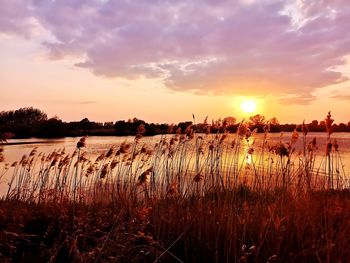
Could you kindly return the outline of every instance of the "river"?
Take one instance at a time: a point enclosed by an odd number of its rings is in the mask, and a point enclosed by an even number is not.
[[[9,145],[3,145],[5,160],[6,161],[0,164],[0,172],[4,170],[6,163],[9,167],[14,161],[20,161],[23,155],[29,155],[33,148],[37,148],[37,152],[45,154],[46,156],[54,151],[62,151],[64,148],[66,153],[73,153],[80,138],[74,137],[66,137],[68,138],[52,139],[40,139],[36,138],[24,139],[12,139],[8,141]],[[128,142],[132,143],[134,140],[134,136],[115,137],[117,136],[93,136],[86,139],[87,147],[83,150],[87,152],[87,155],[91,159],[102,153],[107,151],[112,147],[117,147],[124,142]],[[344,168],[345,174],[348,179],[350,176],[350,133],[334,133],[332,136],[332,140],[336,140],[339,145],[339,151]],[[311,142],[314,137],[316,137],[318,146],[317,155],[319,155],[319,160],[321,160],[325,155],[327,140],[327,133],[309,133],[307,136],[307,143]],[[268,141],[270,145],[276,144],[280,141],[289,142],[293,133],[285,133],[281,134],[277,133],[268,134]],[[150,149],[165,136],[170,137],[174,135],[158,135],[151,137],[143,137],[139,143],[148,145]],[[261,144],[264,134],[254,134],[255,143],[253,147],[254,147],[257,152]],[[12,171],[8,171],[1,181],[0,190],[3,190],[9,179]],[[301,152],[303,143],[302,134],[299,133],[299,139],[295,145],[296,153]],[[230,134],[226,140],[228,144],[234,138],[235,134]],[[252,144],[252,138],[249,143]],[[206,139],[210,140],[210,137]],[[208,135],[212,136],[216,135]]]

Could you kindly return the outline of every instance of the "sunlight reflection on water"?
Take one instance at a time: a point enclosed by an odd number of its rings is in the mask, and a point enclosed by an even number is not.
[[[38,147],[38,151],[47,154],[57,150],[65,148],[67,153],[71,153],[75,150],[76,144],[80,138],[66,137],[68,138],[56,139],[39,139],[35,138],[27,139],[17,139],[9,140],[9,143],[25,143],[23,144],[4,146],[5,161],[10,164],[15,161],[19,161],[24,154],[29,154],[34,147]],[[119,137],[107,136],[93,136],[87,138],[87,148],[85,149],[89,155],[97,155],[106,151],[111,147],[120,145],[123,141],[133,142],[134,138],[133,136],[123,136]],[[332,133],[332,138],[337,140],[339,146],[339,150],[346,167],[350,167],[350,133]],[[307,137],[307,144],[315,137],[317,138],[318,150],[318,154],[323,155],[325,151],[327,139],[327,135],[324,133],[309,133]],[[283,133],[283,135],[276,133],[270,133],[268,136],[268,142],[272,145],[280,141],[289,142],[291,137],[291,133]],[[150,137],[143,137],[140,144],[147,144],[151,146],[158,142],[161,139],[161,135]],[[253,146],[258,149],[261,144],[263,138],[263,134],[254,134],[255,142]],[[303,147],[303,145],[301,134],[296,144],[296,152],[301,151]],[[231,142],[235,135],[230,135],[226,141]],[[250,143],[254,142],[250,139]],[[171,137],[171,135],[167,135],[166,136]]]
[[[37,147],[37,152],[47,155],[55,151],[61,150],[64,148],[66,153],[73,153],[80,138],[76,138],[68,137],[69,138],[55,139],[39,139],[35,138],[27,139],[17,139],[9,140],[9,143],[21,143],[14,145],[8,145],[4,146],[5,163],[10,164],[21,159],[24,154],[28,156],[34,147]],[[106,137],[98,136],[87,137],[87,147],[83,150],[87,152],[88,158],[93,158],[102,153],[104,153],[113,146],[117,147],[122,143],[126,141],[132,143],[134,140],[134,136],[114,137],[110,136]],[[336,133],[332,135],[332,139],[336,139],[339,145],[339,150],[344,166],[345,173],[348,178],[350,175],[350,133]],[[317,162],[320,164],[325,153],[327,141],[327,133],[308,133],[306,144],[312,141],[315,136],[317,139],[318,150],[316,154],[319,155]],[[255,134],[254,138],[250,138],[249,145],[254,148],[254,152],[252,156],[245,156],[246,160],[250,162],[257,156],[263,140],[264,134]],[[289,142],[291,138],[292,133],[283,133],[283,135],[276,133],[270,133],[267,140],[269,145],[274,145],[280,141]],[[160,141],[163,135],[159,135],[151,137],[145,137],[141,139],[140,144],[146,144],[151,148]],[[295,146],[295,153],[297,154],[303,150],[303,143],[302,136],[301,134]],[[11,170],[2,179],[1,191],[11,175]],[[231,141],[235,138],[235,134],[230,134],[225,141],[227,147],[230,147]],[[242,152],[249,150],[245,140],[242,140],[246,147],[243,147]],[[4,167],[4,163],[0,163],[0,171]],[[215,135],[210,135],[207,139],[214,138]],[[174,135],[164,135],[170,138]],[[241,158],[245,158],[243,154]]]

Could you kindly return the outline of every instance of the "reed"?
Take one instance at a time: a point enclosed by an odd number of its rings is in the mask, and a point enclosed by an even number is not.
[[[193,127],[188,127],[186,131],[179,131],[174,135],[163,135],[155,145],[143,144],[144,127],[140,127],[133,142],[117,145],[97,157],[91,157],[84,150],[88,145],[88,138],[81,138],[74,153],[67,153],[62,149],[47,155],[38,152],[36,148],[27,156],[9,166],[4,166],[0,174],[0,179],[12,172],[9,180],[7,194],[1,198],[1,223],[5,232],[0,251],[2,259],[17,259],[25,262],[29,256],[41,261],[101,262],[106,261],[177,262],[343,262],[350,257],[349,237],[350,203],[349,182],[344,169],[338,143],[331,138],[331,113],[326,118],[328,140],[325,152],[319,151],[316,138],[309,138],[306,124],[301,124],[302,136],[295,130],[290,138],[281,137],[280,141],[274,144],[269,141],[269,124],[265,126],[263,141],[257,141],[248,124],[243,122],[239,126],[236,134],[222,133],[210,133],[210,124],[205,134],[197,134]],[[302,151],[296,151],[296,142],[302,139]],[[36,247],[33,253],[19,246]],[[31,222],[41,225],[37,229],[30,226]]]

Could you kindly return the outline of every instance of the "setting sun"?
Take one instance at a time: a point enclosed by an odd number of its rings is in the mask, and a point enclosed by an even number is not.
[[[242,112],[248,113],[252,113],[256,111],[256,102],[253,100],[244,100],[241,104],[241,106],[240,104],[242,110],[244,111]]]

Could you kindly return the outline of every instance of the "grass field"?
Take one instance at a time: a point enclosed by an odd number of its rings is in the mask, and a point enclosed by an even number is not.
[[[250,130],[247,124],[241,123],[236,134],[211,134],[209,124],[207,134],[198,134],[190,127],[185,131],[163,137],[156,145],[147,145],[142,142],[144,127],[140,126],[133,143],[125,143],[113,147],[96,158],[91,158],[83,151],[88,145],[88,138],[81,138],[74,153],[66,153],[63,149],[46,155],[35,150],[18,162],[1,166],[0,177],[9,178],[7,192],[0,201],[0,259],[5,262],[264,262],[346,262],[350,257],[350,200],[349,181],[344,170],[339,149],[341,145],[331,138],[331,116],[326,117],[328,145],[317,145],[317,138],[309,138],[306,124],[301,126],[302,133],[295,131],[288,142],[270,143],[269,138],[269,128],[266,124],[264,139],[260,142],[254,141],[255,132]],[[303,149],[296,152],[295,145],[298,140],[303,140]]]

